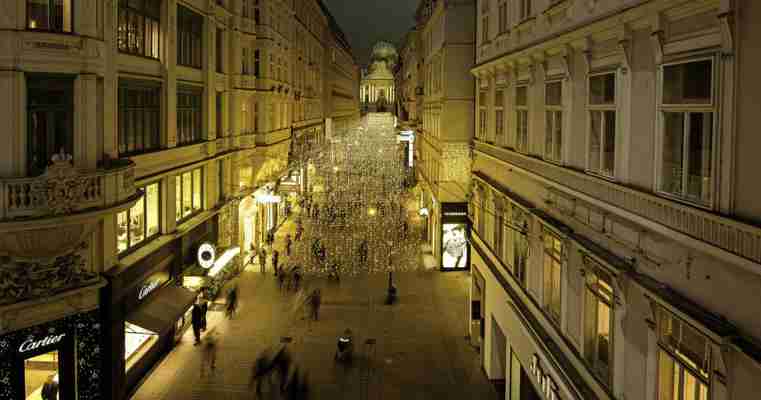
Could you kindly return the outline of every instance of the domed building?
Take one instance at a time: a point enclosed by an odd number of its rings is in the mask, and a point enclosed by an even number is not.
[[[378,42],[373,48],[369,68],[363,71],[360,90],[362,109],[371,112],[387,112],[392,110],[395,96],[393,69],[398,61],[398,54],[395,47],[391,44],[387,42]]]

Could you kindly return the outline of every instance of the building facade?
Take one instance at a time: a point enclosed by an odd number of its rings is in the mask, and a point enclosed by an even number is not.
[[[413,129],[417,129],[418,119],[416,95],[419,91],[418,86],[418,50],[417,46],[419,39],[416,27],[413,28],[407,32],[402,42],[400,49],[400,62],[398,67],[395,72],[395,82],[397,97],[396,103],[397,107],[397,114],[400,124]]]
[[[474,101],[473,78],[467,73],[473,64],[475,7],[473,1],[459,1],[453,2],[426,0],[420,2],[416,16],[418,34],[420,38],[417,57],[422,70],[417,74],[423,94],[417,96],[418,101],[417,112],[422,122],[416,140],[418,178],[421,215],[427,218],[426,240],[435,265],[444,270],[464,269],[469,267],[469,251],[465,244],[469,228],[462,218],[465,214],[470,177],[470,145],[473,128],[473,107]]]
[[[233,276],[264,240],[267,232],[283,221],[288,197],[274,195],[295,179],[301,181],[308,148],[323,139],[327,117],[358,118],[358,70],[348,46],[342,46],[340,62],[331,59],[336,39],[344,36],[320,1],[308,0],[189,0],[135,1],[63,0],[58,1],[9,0],[0,4],[0,40],[7,44],[1,55],[3,98],[0,114],[8,124],[0,169],[0,191],[4,199],[0,211],[0,238],[3,260],[0,264],[0,366],[1,398],[23,399],[39,391],[47,381],[56,381],[66,397],[125,399],[146,372],[179,338],[189,322],[187,312],[203,286],[205,296],[215,296],[228,277]],[[346,89],[340,108],[327,104],[326,90],[336,79],[328,72],[334,63],[347,71],[340,84]],[[203,265],[198,256],[203,250],[216,253],[213,264]]]
[[[478,0],[476,64],[472,70],[477,94],[470,216],[473,226],[470,340],[481,347],[482,363],[488,377],[505,388],[505,399],[581,399],[714,400],[755,398],[761,391],[760,327],[754,300],[761,286],[761,216],[752,179],[756,143],[753,93],[760,85],[753,75],[760,65],[754,41],[761,9],[756,1],[676,1]]]

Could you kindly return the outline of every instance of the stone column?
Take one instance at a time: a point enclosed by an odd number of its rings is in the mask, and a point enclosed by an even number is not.
[[[178,175],[174,175],[162,180],[161,183],[162,188],[161,205],[163,218],[161,226],[162,234],[169,234],[175,232],[176,228],[176,200],[177,196],[176,189],[176,180],[180,178]]]
[[[166,0],[163,15],[166,28],[164,31],[167,35],[165,50],[164,71],[165,87],[164,91],[165,107],[165,111],[163,115],[166,134],[164,144],[169,148],[175,147],[177,143],[176,120],[177,98],[176,64],[177,58],[177,35],[176,31],[177,9],[177,0]],[[172,225],[172,232],[174,229],[174,222]]]
[[[97,147],[97,143],[100,132],[98,129],[98,103],[97,76],[93,74],[81,74],[77,76],[74,85],[74,165],[79,168],[90,169],[96,168],[98,154]]]
[[[17,71],[0,71],[0,120],[4,121],[5,135],[4,145],[0,147],[0,176],[7,177],[26,175],[27,140],[26,125],[26,83],[24,73]]]

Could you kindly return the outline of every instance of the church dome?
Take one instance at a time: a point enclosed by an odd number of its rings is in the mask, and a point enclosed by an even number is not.
[[[372,51],[371,60],[382,60],[387,62],[391,67],[396,64],[397,59],[398,55],[396,48],[390,43],[381,41],[375,44]]]

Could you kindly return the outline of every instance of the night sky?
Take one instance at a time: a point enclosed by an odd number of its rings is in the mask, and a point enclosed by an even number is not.
[[[349,41],[355,56],[362,67],[367,64],[373,45],[377,42],[382,40],[398,45],[407,31],[414,26],[414,12],[420,0],[322,0],[337,21]]]

